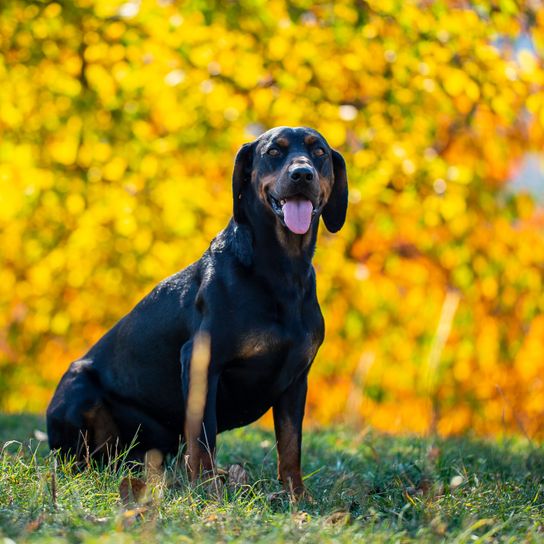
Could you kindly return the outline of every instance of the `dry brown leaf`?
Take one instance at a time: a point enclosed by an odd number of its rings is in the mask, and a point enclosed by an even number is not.
[[[351,520],[351,516],[349,512],[345,511],[339,511],[331,514],[325,518],[325,524],[330,525],[336,525],[343,526],[349,524]]]
[[[125,507],[135,504],[143,502],[146,493],[147,487],[146,483],[142,479],[134,478],[129,476],[122,479],[119,488],[119,492],[122,502]]]
[[[37,518],[27,523],[25,527],[25,532],[30,533],[31,533],[39,529],[45,520],[45,514],[41,513]]]
[[[219,475],[214,475],[209,478],[203,482],[206,493],[209,498],[215,500],[219,500],[223,496],[224,482],[224,478]]]
[[[236,488],[249,485],[249,477],[247,472],[242,465],[238,464],[234,464],[229,467],[228,472],[228,477],[227,479],[229,487]]]
[[[143,515],[149,509],[145,506],[139,506],[125,511],[121,514],[120,518],[121,526],[125,529],[127,529],[136,523],[136,521],[143,519]]]
[[[306,512],[303,511],[293,514],[293,520],[299,527],[306,523],[307,523],[311,520],[310,515]]]
[[[122,518],[125,519],[129,519],[133,517],[137,517],[140,516],[148,510],[149,509],[145,506],[142,506],[134,508],[124,511],[122,514]]]
[[[266,496],[267,503],[268,502],[271,504],[276,504],[280,503],[284,500],[290,499],[289,498],[289,494],[284,490],[274,492],[270,493]]]

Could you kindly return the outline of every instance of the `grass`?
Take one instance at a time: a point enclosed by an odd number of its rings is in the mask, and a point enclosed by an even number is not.
[[[489,442],[472,439],[439,439],[385,436],[373,433],[357,434],[341,428],[305,433],[302,464],[314,502],[291,503],[277,491],[281,489],[275,478],[275,456],[273,434],[256,428],[247,428],[220,435],[218,457],[220,467],[241,462],[249,475],[250,486],[235,488],[224,485],[217,498],[205,483],[192,488],[173,460],[162,477],[148,480],[146,500],[125,507],[118,491],[124,477],[139,470],[120,462],[115,469],[75,471],[63,464],[57,466],[45,443],[35,440],[35,430],[44,430],[43,417],[26,415],[16,416],[0,415],[0,544],[15,542],[66,543],[199,542],[482,542],[544,542],[544,447],[519,439]]]

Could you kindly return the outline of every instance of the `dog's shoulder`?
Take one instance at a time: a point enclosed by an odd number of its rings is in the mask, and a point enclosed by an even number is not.
[[[228,258],[233,258],[245,267],[251,266],[253,259],[253,240],[251,230],[246,225],[240,224],[231,219],[227,227],[217,235],[211,243],[210,250],[210,254],[220,254]]]

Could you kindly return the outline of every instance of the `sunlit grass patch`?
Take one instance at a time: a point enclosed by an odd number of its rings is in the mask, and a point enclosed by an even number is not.
[[[0,462],[0,536],[19,542],[145,542],[161,541],[308,542],[494,542],[543,541],[544,450],[541,446],[517,439],[489,442],[467,438],[445,439],[388,436],[337,429],[307,432],[303,448],[303,468],[312,499],[293,505],[275,480],[276,462],[273,433],[255,428],[242,429],[220,435],[217,464],[224,469],[236,463],[240,485],[230,485],[227,473],[220,480],[220,485],[214,488],[209,480],[189,486],[181,457],[166,460],[165,469],[152,474],[142,466],[128,465],[121,456],[116,464],[100,469],[93,463],[84,471],[77,470],[72,464],[58,461],[37,438],[44,429],[43,418],[30,416],[3,416],[0,422],[1,451]],[[135,489],[127,494],[128,479],[143,486],[141,493]]]

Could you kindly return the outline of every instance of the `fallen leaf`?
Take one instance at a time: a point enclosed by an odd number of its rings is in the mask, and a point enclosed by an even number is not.
[[[122,518],[127,519],[132,517],[136,517],[140,516],[149,509],[145,506],[140,506],[142,507],[138,507],[127,510],[122,513]]]
[[[218,521],[219,518],[217,514],[215,513],[210,513],[204,520],[204,522],[207,524],[212,524]]]
[[[343,511],[339,511],[331,514],[324,519],[325,525],[336,525],[343,526],[349,524],[351,520],[351,516],[349,512]]]
[[[119,493],[123,504],[126,508],[132,504],[143,502],[147,488],[146,483],[140,479],[129,477],[122,478],[119,488]]]
[[[41,513],[37,518],[27,523],[25,527],[25,532],[30,533],[31,533],[39,529],[45,520],[45,514]]]
[[[213,475],[207,479],[203,482],[205,491],[209,498],[216,500],[219,500],[223,495],[224,482],[224,478],[220,475]]]
[[[120,519],[122,526],[126,529],[132,526],[137,521],[143,519],[143,514],[149,509],[145,506],[142,506],[130,509],[129,509],[121,513]]]
[[[459,486],[463,484],[464,480],[464,479],[461,475],[457,475],[453,477],[452,477],[450,481],[450,490],[452,491],[456,490]]]
[[[274,492],[270,493],[266,496],[266,501],[272,505],[281,504],[285,500],[289,500],[289,494],[284,490]]]
[[[234,464],[229,467],[227,481],[229,486],[233,488],[237,488],[249,485],[249,477],[247,472],[242,465],[238,464]]]
[[[440,536],[444,536],[446,534],[447,528],[447,524],[439,517],[438,517],[431,520],[430,525],[431,530],[436,534]]]
[[[303,525],[304,524],[309,522],[311,518],[309,514],[307,512],[301,511],[301,512],[294,513],[292,517],[295,522],[299,527]]]

